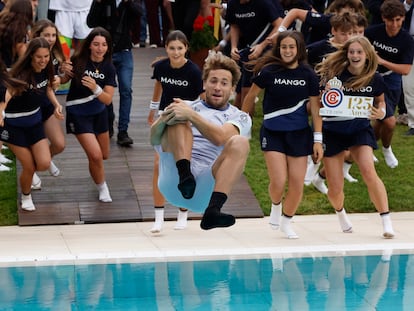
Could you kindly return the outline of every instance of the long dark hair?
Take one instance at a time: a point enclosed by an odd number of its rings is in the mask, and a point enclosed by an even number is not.
[[[108,49],[104,56],[104,62],[112,62],[112,41],[110,33],[102,27],[97,27],[92,30],[89,34],[82,42],[78,50],[77,49],[71,59],[74,66],[74,79],[80,81],[82,77],[91,54],[90,47],[91,43],[96,36],[103,36],[106,40]]]
[[[296,31],[292,31],[288,30],[280,33],[277,37],[276,43],[272,49],[264,54],[263,56],[256,60],[248,63],[253,69],[254,74],[257,74],[264,66],[273,64],[280,65],[283,69],[286,65],[281,57],[280,49],[281,41],[286,38],[290,37],[294,39],[296,43],[297,49],[297,54],[296,58],[299,64],[307,64],[307,58],[306,47],[304,39],[302,33]]]
[[[26,82],[14,78],[10,76],[9,72],[7,70],[6,66],[1,58],[0,59],[0,88],[2,87],[6,87],[12,95],[16,94],[17,93],[21,93],[26,87]],[[1,97],[0,99],[0,103],[2,101]]]
[[[12,59],[16,58],[17,53],[16,46],[18,43],[22,43],[28,34],[28,29],[33,25],[33,8],[30,0],[14,0],[9,2],[0,14],[0,51],[4,52],[7,49],[11,49],[11,54]]]
[[[35,73],[32,66],[32,60],[33,56],[38,49],[43,48],[50,50],[49,44],[45,38],[39,37],[31,40],[28,45],[26,51],[13,66],[9,73],[13,77],[26,82],[26,89],[31,85],[35,87],[36,86]],[[47,74],[50,86],[54,78],[54,69],[52,64],[52,60],[50,59],[45,69]],[[17,91],[17,96],[21,91],[21,90]]]

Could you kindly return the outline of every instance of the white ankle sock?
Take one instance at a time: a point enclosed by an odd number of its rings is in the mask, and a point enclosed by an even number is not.
[[[280,204],[276,204],[272,203],[270,216],[269,219],[269,224],[270,224],[272,229],[274,230],[278,230],[280,226],[281,217],[282,211],[282,202],[278,203]]]
[[[177,222],[175,226],[174,227],[175,230],[182,230],[186,228],[187,227],[187,223],[188,211],[182,211],[179,209],[178,211]]]
[[[110,195],[108,187],[106,183],[107,182],[104,182],[100,184],[97,184],[97,188],[99,192],[99,201],[106,203],[108,203],[112,202],[112,199]]]
[[[51,161],[50,165],[48,170],[49,170],[50,175],[54,176],[55,177],[59,176],[60,172],[60,169],[57,167],[53,161]]]
[[[354,183],[352,182],[357,182],[359,181],[352,176],[351,176],[349,172],[352,165],[352,163],[344,162],[343,167],[343,172],[344,178],[348,181]]]
[[[314,177],[312,181],[312,183],[316,189],[320,192],[324,194],[326,194],[328,193],[328,189],[326,185],[325,184],[325,178],[323,178],[318,172]]]
[[[336,213],[338,217],[341,228],[344,233],[352,233],[352,224],[349,219],[344,208],[339,212],[337,210]]]
[[[291,227],[291,218],[287,217],[283,215],[281,218],[281,231],[285,233],[287,238],[290,239],[298,239],[299,237],[293,230]]]
[[[41,180],[37,174],[36,172],[33,174],[31,188],[34,190],[40,190],[41,188]]]
[[[151,233],[159,233],[161,232],[164,221],[164,208],[155,208],[155,221],[153,226],[150,230]]]
[[[21,208],[27,211],[34,211],[35,209],[35,207],[32,200],[31,194],[26,195],[22,193],[21,198]]]
[[[308,156],[307,163],[307,169],[304,182],[305,185],[310,185],[314,177],[317,172],[320,165],[320,163],[314,164],[311,156]]]
[[[385,214],[380,216],[382,220],[384,233],[383,232],[383,237],[388,239],[393,238],[395,234],[393,229],[390,214]]]
[[[9,164],[13,162],[13,161],[9,159],[1,153],[0,154],[0,163],[3,164]]]
[[[394,168],[398,166],[398,160],[395,156],[392,150],[391,146],[387,147],[389,148],[382,147],[383,154],[387,165],[391,168]]]

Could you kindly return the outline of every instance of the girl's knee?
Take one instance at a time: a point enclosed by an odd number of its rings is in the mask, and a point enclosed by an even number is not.
[[[49,158],[48,160],[46,159],[39,161],[36,164],[36,169],[34,170],[39,171],[44,171],[48,169],[49,169],[51,163],[51,159]]]
[[[58,144],[53,144],[51,147],[51,148],[53,151],[54,155],[62,153],[65,148],[65,144],[63,143],[56,143]]]

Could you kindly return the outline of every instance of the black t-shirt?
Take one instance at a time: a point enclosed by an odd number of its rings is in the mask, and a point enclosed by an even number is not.
[[[159,110],[164,110],[169,104],[173,102],[173,98],[180,98],[184,100],[196,100],[203,91],[203,86],[200,69],[194,63],[189,60],[181,68],[172,68],[169,59],[165,59],[158,62],[154,65],[154,70],[152,78],[160,82],[162,86],[162,93]]]

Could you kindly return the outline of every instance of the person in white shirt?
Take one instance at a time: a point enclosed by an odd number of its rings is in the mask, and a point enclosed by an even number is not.
[[[236,222],[233,215],[222,213],[221,210],[233,186],[243,172],[249,151],[249,138],[252,122],[250,116],[229,103],[229,99],[240,77],[240,69],[236,62],[221,53],[210,52],[205,64],[202,76],[206,99],[192,102],[186,102],[177,98],[169,105],[151,127],[151,143],[160,154],[158,186],[161,192],[170,203],[176,206],[186,208],[199,213],[204,212],[200,225],[202,229],[207,230],[219,227],[230,227]]]

